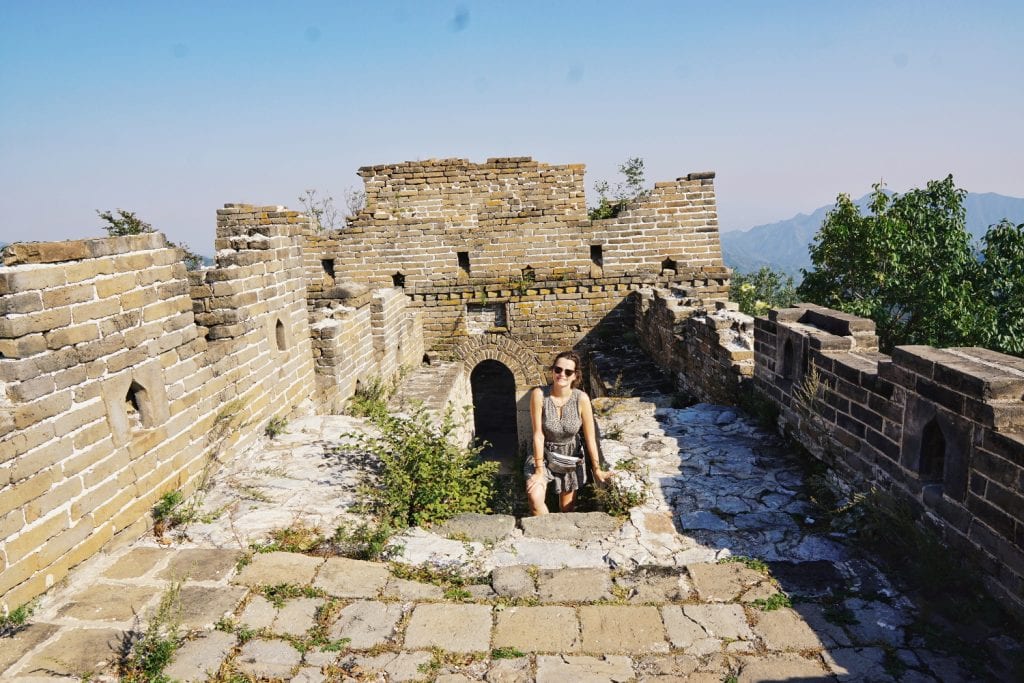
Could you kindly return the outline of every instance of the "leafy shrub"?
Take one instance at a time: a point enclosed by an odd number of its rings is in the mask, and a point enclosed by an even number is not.
[[[618,470],[615,475],[603,486],[596,485],[592,487],[594,500],[598,508],[610,515],[621,518],[628,517],[631,508],[641,505],[646,500],[647,490],[642,478],[635,473],[625,470]]]
[[[618,169],[624,178],[624,182],[617,183],[613,188],[605,179],[594,184],[599,196],[598,206],[588,209],[588,217],[593,220],[616,217],[629,206],[631,202],[642,200],[649,195],[649,191],[644,190],[644,160],[639,157],[634,157],[621,164]]]
[[[793,277],[766,266],[756,272],[747,274],[737,273],[733,275],[730,287],[730,299],[739,304],[740,311],[753,316],[765,316],[770,308],[783,308],[790,307],[798,301]]]
[[[31,602],[22,605],[5,615],[0,616],[0,638],[10,636],[18,632],[28,621],[35,609],[35,604]]]
[[[360,384],[355,393],[349,400],[348,413],[354,416],[374,419],[386,417],[388,412],[387,401],[394,389],[378,377],[373,377],[365,384]]]
[[[435,426],[429,414],[421,406],[407,416],[401,415],[376,414],[370,417],[380,432],[380,437],[351,432],[344,437],[378,458],[381,465],[379,480],[360,489],[360,508],[374,515],[379,523],[392,528],[433,524],[465,512],[490,512],[489,506],[494,494],[494,480],[499,464],[480,459],[481,446],[460,446],[455,443],[454,436],[457,426],[450,409],[446,412],[439,426]]]
[[[273,417],[268,422],[264,430],[265,435],[269,438],[272,439],[276,438],[277,436],[286,432],[287,424],[287,419],[282,417]]]

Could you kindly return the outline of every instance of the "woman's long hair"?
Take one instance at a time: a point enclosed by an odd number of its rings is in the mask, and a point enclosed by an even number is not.
[[[575,351],[569,350],[558,353],[551,363],[552,368],[559,359],[565,359],[573,361],[575,365],[575,371],[570,384],[571,388],[578,388],[582,380],[582,362],[580,357]]]

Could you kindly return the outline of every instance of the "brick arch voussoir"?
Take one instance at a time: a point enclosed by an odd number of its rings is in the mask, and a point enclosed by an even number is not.
[[[521,391],[543,383],[544,378],[538,370],[540,366],[534,353],[521,344],[501,335],[484,335],[462,341],[454,350],[454,354],[463,364],[468,374],[483,360],[496,360],[507,366],[513,374],[517,389]]]

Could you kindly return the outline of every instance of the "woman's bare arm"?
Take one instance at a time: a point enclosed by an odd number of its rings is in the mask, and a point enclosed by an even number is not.
[[[601,469],[600,458],[594,421],[592,404],[586,393],[582,392],[579,399],[579,409],[582,422],[582,428],[586,450],[589,457],[594,476],[597,481],[603,483],[611,474]]]
[[[530,397],[530,407],[533,442],[533,454],[534,462],[538,472],[542,472],[544,453],[544,447],[545,439],[542,426],[543,418],[543,392],[539,387],[532,389]]]

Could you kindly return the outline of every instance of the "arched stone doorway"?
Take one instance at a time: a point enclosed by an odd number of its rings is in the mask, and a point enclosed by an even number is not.
[[[470,375],[474,420],[474,432],[477,439],[489,442],[482,455],[487,459],[500,461],[503,471],[514,468],[518,447],[516,380],[512,371],[503,363],[497,360],[486,359],[476,365]]]
[[[545,382],[536,355],[508,333],[475,335],[465,339],[454,348],[454,356],[462,362],[466,373],[470,374],[479,364],[486,360],[495,360],[511,371],[515,384],[515,396],[517,407],[516,421],[518,428],[518,443],[527,443],[531,436],[529,397],[530,389]]]

